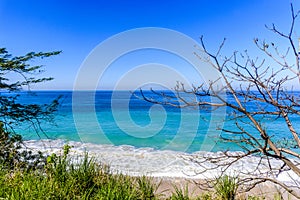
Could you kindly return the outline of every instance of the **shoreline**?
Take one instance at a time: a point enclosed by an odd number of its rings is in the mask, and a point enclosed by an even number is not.
[[[63,146],[67,144],[71,146],[70,152],[70,156],[75,157],[82,157],[86,152],[99,163],[109,165],[112,172],[127,174],[131,176],[139,176],[144,175],[154,177],[167,177],[176,178],[199,179],[205,179],[216,178],[220,173],[220,169],[211,170],[206,173],[202,173],[203,167],[214,168],[213,164],[207,163],[204,167],[195,162],[203,160],[203,156],[208,157],[214,157],[222,154],[222,152],[206,152],[202,151],[191,153],[187,153],[168,150],[156,150],[152,148],[137,148],[133,146],[126,145],[116,146],[113,145],[85,143],[56,139],[58,140],[30,140],[24,141],[24,145],[33,151],[40,151],[48,155],[54,153],[58,154],[62,153]],[[249,156],[234,164],[228,171],[227,175],[235,176],[239,176],[253,169],[259,161],[258,157],[253,156]],[[286,182],[291,182],[290,177],[295,177],[292,172],[282,172],[276,179]],[[274,166],[279,166],[283,163],[279,160],[272,159],[271,161]],[[229,152],[233,154],[241,154],[242,152],[238,151],[236,152]],[[261,171],[268,170],[262,166]]]
[[[204,155],[207,156],[215,156],[221,153],[219,152],[204,152],[186,153],[168,150],[155,150],[151,148],[137,148],[127,145],[116,146],[110,145],[103,145],[59,140],[33,140],[23,141],[26,147],[34,152],[40,151],[48,155],[54,153],[59,154],[63,154],[63,146],[67,144],[71,146],[69,156],[80,161],[86,153],[97,162],[109,166],[110,171],[113,173],[120,173],[131,176],[149,176],[156,183],[160,183],[157,193],[162,192],[166,194],[167,196],[174,192],[174,186],[175,186],[183,190],[188,186],[190,195],[195,195],[196,196],[204,192],[200,189],[195,182],[199,184],[204,181],[216,178],[220,173],[220,169],[215,169],[204,173],[198,174],[201,166],[189,160],[191,158],[199,158]],[[263,196],[267,199],[274,199],[274,194],[278,194],[278,189],[274,184],[267,182],[255,188],[248,193],[241,193],[241,195],[258,195]],[[253,156],[249,156],[246,161],[240,162],[231,167],[226,174],[232,176],[241,176],[242,172],[252,168],[258,160],[258,158]],[[295,176],[290,172],[284,172],[277,177],[277,179],[286,183],[291,182],[291,178]],[[282,164],[278,161],[274,160],[270,162],[274,165]],[[285,191],[284,195],[288,198],[288,195]],[[233,153],[242,153],[240,152],[230,152]],[[300,180],[295,180],[299,183],[300,183]]]

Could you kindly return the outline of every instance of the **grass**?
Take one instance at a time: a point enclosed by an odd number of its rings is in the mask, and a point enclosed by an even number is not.
[[[170,196],[170,200],[188,200],[190,199],[189,195],[189,191],[188,186],[187,184],[186,187],[183,189],[181,189],[175,185],[173,186],[174,188],[174,193],[173,191],[171,198]]]
[[[175,186],[172,194],[167,197],[162,194],[156,194],[159,184],[155,184],[153,180],[149,177],[143,176],[139,177],[135,177],[119,174],[111,173],[108,166],[97,163],[86,154],[76,162],[71,162],[68,156],[70,146],[65,146],[63,155],[53,154],[47,158],[47,162],[44,168],[31,170],[13,169],[13,170],[0,166],[0,199],[14,199],[19,200],[26,199],[94,199],[109,200],[113,199],[118,200],[154,200],[158,199],[181,200],[185,200],[196,199],[201,200],[224,199],[234,199],[237,185],[235,179],[227,176],[222,177],[216,180],[215,193],[204,193],[197,197],[191,198],[189,194],[188,186],[182,189]]]
[[[216,181],[214,188],[216,193],[220,199],[221,198],[223,200],[234,200],[236,195],[238,186],[237,183],[237,178],[224,175],[224,176],[217,178]]]
[[[155,191],[157,186],[151,183],[150,178],[144,177],[132,177],[120,174],[112,174],[107,166],[97,164],[94,160],[89,158],[87,153],[80,162],[76,164],[67,159],[67,152],[63,156],[51,155],[47,160],[47,164],[44,170],[25,171],[19,170],[12,171],[5,169],[0,170],[0,198],[9,199],[104,199],[156,199]]]

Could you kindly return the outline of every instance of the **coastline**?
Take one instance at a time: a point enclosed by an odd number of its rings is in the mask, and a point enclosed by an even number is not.
[[[198,187],[207,180],[216,178],[220,173],[220,169],[214,169],[214,170],[199,174],[201,167],[196,163],[190,161],[190,158],[199,158],[202,156],[216,156],[222,152],[204,152],[186,153],[167,150],[155,150],[151,148],[137,148],[127,145],[116,146],[110,145],[105,145],[59,140],[32,140],[24,141],[25,147],[35,152],[40,151],[48,155],[54,153],[59,154],[63,154],[63,146],[67,144],[72,147],[69,154],[70,158],[74,158],[78,161],[83,158],[86,153],[97,162],[107,165],[112,173],[120,173],[132,176],[150,176],[154,184],[158,184],[157,194],[161,194],[168,197],[175,191],[174,186],[184,191],[188,187],[189,196],[193,197],[203,194],[204,191]],[[293,199],[287,192],[282,190],[275,185],[269,182],[265,182],[256,187],[248,193],[239,193],[239,197],[257,196],[264,197],[264,199],[274,199],[274,195],[278,195],[279,191],[283,192],[284,199]],[[251,169],[259,159],[253,156],[249,156],[246,161],[238,163],[230,168],[227,174],[234,176],[241,176],[243,171]],[[293,176],[292,172],[285,172],[276,177],[279,180],[288,183],[292,181],[291,178],[296,176]],[[282,164],[274,159],[272,165],[277,165]],[[231,153],[239,154],[243,152],[232,152]]]
[[[67,144],[72,147],[69,154],[71,157],[81,159],[86,152],[97,162],[110,166],[110,170],[114,173],[121,173],[133,176],[140,176],[144,175],[153,177],[178,178],[182,178],[194,180],[205,179],[213,179],[219,176],[222,169],[218,168],[204,172],[203,171],[204,168],[214,168],[214,164],[208,163],[200,166],[197,162],[202,162],[204,157],[215,157],[221,155],[223,152],[206,152],[202,151],[191,153],[187,153],[169,150],[156,150],[152,148],[137,148],[133,146],[125,145],[116,146],[112,145],[104,145],[61,140],[60,138],[56,140],[28,140],[24,142],[25,147],[35,152],[40,151],[48,155],[53,153],[60,154],[62,153],[63,146]],[[258,162],[261,162],[258,157],[253,156],[249,156],[237,162],[228,169],[226,174],[232,176],[242,176],[255,167]],[[290,177],[295,177],[291,171],[279,173],[276,179],[285,182],[294,182]],[[279,160],[272,159],[270,161],[274,167],[281,166],[282,162]],[[267,160],[259,169],[262,173],[267,170]],[[243,153],[239,151],[240,152],[229,152],[235,155]]]

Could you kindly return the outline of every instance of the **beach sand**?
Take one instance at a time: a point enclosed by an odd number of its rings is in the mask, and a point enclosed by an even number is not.
[[[183,178],[165,177],[157,177],[153,179],[154,184],[158,184],[159,186],[156,193],[161,195],[162,199],[166,198],[172,195],[172,192],[175,192],[174,186],[184,191],[188,186],[188,192],[190,197],[198,197],[206,193],[210,193],[213,195],[214,191],[211,189],[206,190],[200,189],[199,185],[205,181],[203,180],[199,180]],[[276,196],[277,198],[279,193],[281,194],[283,199],[294,200],[298,199],[294,197],[287,192],[270,183],[263,183],[248,192],[238,192],[237,199],[245,200],[249,197],[261,197],[261,199],[270,200],[274,200]]]

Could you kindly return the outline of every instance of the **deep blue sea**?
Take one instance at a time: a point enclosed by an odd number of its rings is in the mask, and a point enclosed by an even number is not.
[[[26,125],[16,127],[17,132],[21,133],[26,140],[35,140],[48,138],[53,139],[63,139],[69,141],[79,141],[98,144],[127,145],[138,147],[148,147],[156,149],[165,149],[178,151],[191,152],[202,150],[208,151],[229,150],[241,150],[237,145],[230,143],[225,143],[218,140],[221,133],[220,128],[236,130],[235,124],[233,120],[228,120],[232,111],[224,109],[199,108],[189,107],[181,109],[168,105],[159,105],[147,102],[138,98],[128,91],[98,91],[94,93],[85,91],[77,92],[74,97],[72,91],[37,91],[29,93],[25,92],[20,92],[19,102],[28,104],[31,103],[42,104],[49,103],[58,96],[62,96],[58,110],[55,114],[54,123],[42,123],[42,127],[45,133],[41,133],[38,136],[33,129]],[[286,126],[281,118],[273,117],[265,117],[261,120],[266,130],[270,132],[272,136],[280,141],[284,138],[290,138]],[[292,119],[298,131],[300,130],[300,121],[298,116],[293,116]],[[145,96],[158,100],[161,98],[150,91],[146,91]],[[257,109],[259,105],[248,103],[247,107],[251,109]],[[246,129],[251,130],[255,136],[256,132],[250,125],[245,125]],[[223,132],[223,136],[230,136],[230,134]],[[230,96],[227,96],[228,101],[232,101]],[[8,93],[2,93],[2,95],[12,95]]]

